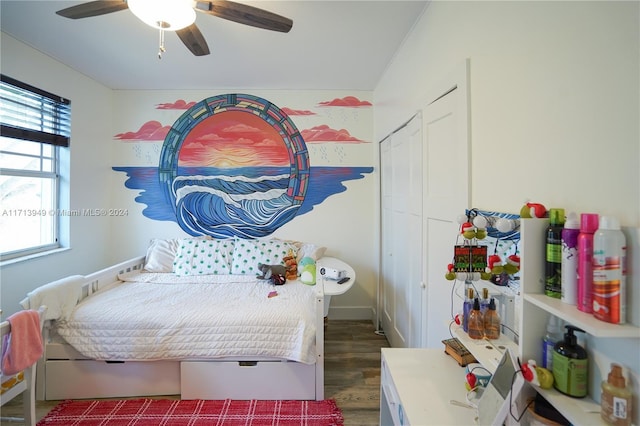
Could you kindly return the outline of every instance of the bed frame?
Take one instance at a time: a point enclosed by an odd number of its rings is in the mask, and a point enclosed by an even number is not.
[[[213,360],[130,361],[124,362],[96,361],[85,357],[69,345],[51,337],[51,325],[48,321],[44,326],[45,352],[37,366],[36,381],[36,399],[41,400],[51,400],[168,395],[180,395],[182,399],[281,399],[324,400],[324,299],[322,283],[316,285],[316,307],[315,311],[316,329],[316,362],[311,364],[275,359],[224,358]],[[143,269],[145,257],[138,257],[88,275],[82,287],[81,301],[105,286],[118,280],[118,274]]]

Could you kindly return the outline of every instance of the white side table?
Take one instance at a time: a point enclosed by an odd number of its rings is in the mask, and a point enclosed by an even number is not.
[[[346,263],[336,258],[330,257],[322,257],[317,261],[316,268],[316,281],[320,281],[323,283],[324,291],[324,316],[328,317],[329,308],[331,297],[343,294],[349,290],[353,285],[356,279],[356,275],[354,269]],[[320,275],[320,268],[323,267],[333,268],[339,270],[345,270],[347,276],[350,280],[342,284],[338,284],[336,280],[326,278]]]

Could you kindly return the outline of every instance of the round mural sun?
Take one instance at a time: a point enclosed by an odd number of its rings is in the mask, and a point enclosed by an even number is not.
[[[208,98],[194,105],[175,122],[164,141],[160,157],[159,177],[165,193],[175,210],[177,222],[190,235],[208,235],[220,238],[235,236],[253,238],[269,235],[295,216],[305,197],[309,174],[309,157],[304,141],[289,117],[273,104],[255,96],[233,94]]]

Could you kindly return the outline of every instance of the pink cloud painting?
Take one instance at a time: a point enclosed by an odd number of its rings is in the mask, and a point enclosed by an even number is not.
[[[290,116],[302,116],[315,115],[317,114],[313,112],[308,110],[297,110],[286,107],[283,107],[282,109],[281,107],[281,111]]]
[[[362,101],[357,98],[353,96],[347,96],[342,98],[336,98],[331,101],[325,101],[318,104],[319,106],[338,107],[353,107],[357,108],[362,107],[369,107],[373,105],[367,101]]]
[[[185,110],[190,108],[195,105],[195,102],[191,102],[187,103],[187,102],[181,99],[178,100],[172,103],[164,103],[156,105],[156,109],[170,109]]]
[[[310,129],[305,129],[300,132],[306,143],[330,142],[353,143],[364,143],[366,142],[353,136],[345,129],[336,130],[331,128],[327,125],[318,125],[320,126],[315,126]]]
[[[141,126],[139,130],[135,132],[128,132],[116,134],[113,139],[125,140],[144,141],[160,141],[164,140],[171,126],[163,126],[160,122],[152,120],[147,122]]]

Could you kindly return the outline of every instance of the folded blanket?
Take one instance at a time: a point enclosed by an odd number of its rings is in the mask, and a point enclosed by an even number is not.
[[[67,319],[75,307],[81,295],[81,286],[85,281],[85,277],[81,275],[74,275],[50,283],[42,286],[28,293],[27,298],[20,303],[24,309],[32,309],[37,308],[43,305],[47,306],[44,320],[62,320]]]
[[[7,319],[11,326],[11,330],[9,334],[5,336],[2,347],[2,365],[1,370],[4,375],[13,375],[31,366],[42,356],[43,347],[39,313],[34,310],[23,310],[12,315]]]

